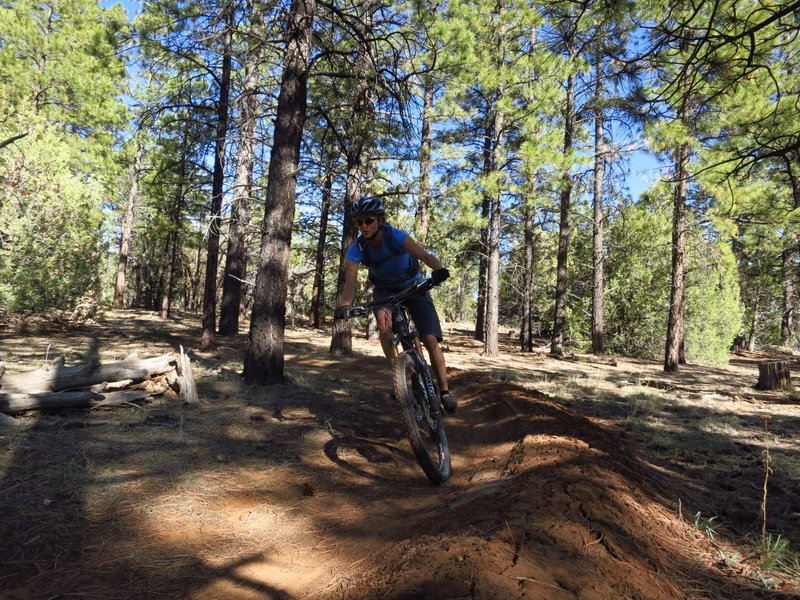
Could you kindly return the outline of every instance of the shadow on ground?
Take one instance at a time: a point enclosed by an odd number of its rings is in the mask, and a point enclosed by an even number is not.
[[[758,464],[744,461],[760,447],[721,432],[710,434],[690,462],[674,455],[675,447],[691,448],[696,439],[687,424],[704,419],[702,408],[661,403],[662,418],[676,423],[670,448],[647,447],[647,419],[627,428],[624,414],[617,421],[608,417],[625,408],[622,397],[598,396],[591,402],[571,399],[568,407],[539,392],[468,370],[453,370],[451,386],[463,404],[446,422],[454,459],[454,478],[444,486],[431,486],[414,461],[389,394],[389,371],[381,358],[363,353],[337,360],[327,353],[326,337],[304,330],[287,343],[289,384],[264,388],[244,385],[237,373],[245,336],[224,341],[213,353],[193,352],[202,404],[193,409],[162,398],[148,405],[88,411],[69,410],[27,417],[22,429],[2,431],[0,594],[6,599],[48,598],[365,599],[370,598],[585,599],[793,598],[797,589],[787,577],[761,582],[754,563],[732,557],[736,534],[754,531],[753,526],[715,510],[722,504],[750,514],[758,505]],[[137,346],[160,353],[180,343],[190,349],[198,330],[192,317],[163,323],[137,311],[122,311],[83,331],[53,331],[25,343],[6,331],[0,337],[5,347],[43,353],[46,342],[78,356],[123,356]],[[768,521],[789,538],[798,539],[795,521],[777,501],[768,506]],[[797,480],[775,476],[771,493],[795,501]],[[721,519],[714,538],[692,517],[710,510]],[[788,435],[797,423],[789,418],[775,426]]]

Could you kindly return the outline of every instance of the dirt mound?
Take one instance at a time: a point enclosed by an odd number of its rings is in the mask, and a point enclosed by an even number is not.
[[[514,598],[606,600],[613,598],[637,598],[659,600],[698,598],[761,598],[765,592],[743,582],[736,584],[715,563],[719,563],[719,552],[701,535],[679,517],[677,499],[666,494],[664,476],[641,461],[621,442],[597,425],[537,394],[469,373],[460,373],[450,383],[465,403],[459,419],[447,422],[453,451],[458,457],[453,484],[462,490],[441,510],[408,527],[420,533],[382,556],[378,566],[337,598],[473,598],[505,600]]]

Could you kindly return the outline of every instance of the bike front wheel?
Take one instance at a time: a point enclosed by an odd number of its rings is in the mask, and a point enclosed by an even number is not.
[[[451,474],[451,463],[449,449],[438,404],[434,410],[426,389],[426,379],[429,375],[421,371],[421,366],[410,353],[401,353],[394,362],[394,388],[412,448],[419,463],[428,478],[435,484],[440,484],[448,480]],[[432,401],[438,403],[438,398]]]

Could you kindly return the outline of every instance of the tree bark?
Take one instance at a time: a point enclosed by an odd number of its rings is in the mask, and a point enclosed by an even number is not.
[[[599,103],[604,91],[603,86],[602,59],[598,58],[595,70],[595,100],[598,104],[595,113],[595,147],[593,185],[593,282],[591,327],[592,349],[593,353],[600,354],[605,353],[604,310],[604,227],[603,188],[605,169],[604,118]]]
[[[28,410],[123,404],[161,394],[171,387],[188,403],[197,404],[198,398],[191,363],[181,347],[179,354],[170,353],[162,356],[143,359],[133,355],[120,362],[101,364],[93,362],[73,367],[65,367],[63,358],[57,359],[52,366],[33,371],[8,375],[0,379],[0,411],[7,413],[23,412]],[[128,389],[131,385],[158,378],[161,387],[149,385],[147,389]]]
[[[415,221],[415,232],[416,240],[425,246],[427,241],[430,219],[431,192],[430,185],[431,159],[431,118],[430,113],[433,100],[433,85],[429,77],[423,76],[423,98],[420,153],[419,159],[420,165],[420,186]]]
[[[364,169],[363,153],[372,138],[371,129],[374,119],[374,85],[369,78],[370,52],[366,45],[372,34],[373,26],[373,15],[378,5],[372,0],[365,0],[364,5],[364,13],[358,24],[360,43],[353,70],[358,82],[353,102],[352,117],[352,125],[349,133],[349,144],[346,151],[347,171],[347,178],[342,242],[337,287],[337,305],[344,286],[345,276],[345,259],[347,251],[357,238],[351,212],[352,203],[361,197],[361,181]],[[352,353],[352,328],[349,320],[334,319],[330,351],[333,355],[348,355]]]
[[[136,206],[139,196],[139,186],[141,174],[141,166],[144,149],[144,144],[140,138],[137,142],[137,148],[130,171],[130,185],[126,199],[126,207],[122,223],[119,256],[113,304],[114,309],[124,308],[124,296],[126,288],[127,267],[129,256]]]
[[[223,33],[223,51],[217,112],[217,119],[210,219],[208,237],[203,305],[203,313],[201,343],[201,349],[206,350],[213,348],[215,344],[214,339],[216,316],[217,276],[219,260],[219,247],[221,212],[224,188],[224,155],[228,126],[229,102],[232,59],[232,37],[234,16],[232,3],[226,3],[222,19],[225,29]]]
[[[259,256],[249,340],[244,362],[244,378],[248,383],[271,384],[285,382],[284,357],[285,317],[289,270],[289,254],[295,205],[297,173],[300,155],[300,147],[306,115],[308,72],[311,49],[311,36],[315,0],[293,0],[288,17],[288,33],[268,175],[265,208],[264,229]]]
[[[348,171],[343,224],[341,250],[337,282],[337,305],[345,283],[345,266],[346,254],[351,245],[355,242],[357,235],[352,217],[352,205],[360,196],[362,166],[361,148],[363,148],[363,139],[360,143],[357,138],[351,144],[347,156]],[[330,349],[331,354],[340,356],[352,354],[352,330],[350,320],[342,319],[334,319]]]
[[[557,258],[556,283],[553,330],[551,338],[551,354],[560,355],[564,353],[566,309],[568,276],[567,265],[571,229],[570,225],[572,181],[570,175],[570,167],[566,165],[562,178],[560,198],[560,210]],[[567,79],[565,118],[563,151],[565,156],[570,154],[573,144],[573,139],[576,116],[575,111],[575,105],[574,76],[570,75]]]
[[[795,308],[794,280],[796,275],[794,265],[794,250],[788,248],[782,251],[782,274],[783,296],[783,310],[781,322],[781,331],[782,345],[789,346],[793,345],[794,331],[794,316]]]
[[[0,141],[0,149],[1,149],[27,136],[30,133],[23,133],[11,137],[4,140]]]
[[[676,184],[674,194],[673,229],[672,236],[672,277],[665,354],[664,371],[674,373],[678,371],[681,360],[684,328],[683,324],[685,287],[686,208],[687,184],[687,169],[689,153],[687,144],[681,144],[676,153]]]
[[[491,197],[484,191],[481,202],[480,209],[481,218],[488,224],[480,231],[479,247],[479,263],[478,284],[476,308],[476,318],[475,339],[485,343],[486,337],[486,312],[489,262],[489,244],[490,228],[489,223],[491,212]],[[493,149],[495,116],[493,109],[487,102],[485,110],[486,123],[484,133],[483,156],[483,175],[487,176],[494,171],[494,153]]]
[[[240,137],[234,186],[233,212],[229,228],[228,243],[220,307],[219,334],[224,336],[237,335],[239,328],[240,313],[242,302],[242,286],[246,268],[248,244],[248,235],[247,230],[250,218],[250,209],[255,151],[255,135],[259,103],[259,81],[261,64],[263,60],[263,16],[264,4],[260,1],[255,1],[250,14],[250,48],[246,56],[245,73],[241,100]]]
[[[530,201],[526,204],[524,218],[524,262],[522,300],[522,321],[520,331],[520,343],[522,352],[533,352],[533,313],[534,249],[535,238],[533,228],[534,210]]]
[[[163,391],[129,390],[99,393],[87,390],[29,394],[9,394],[0,392],[0,410],[4,413],[18,413],[33,410],[45,410],[59,408],[76,408],[90,406],[106,405],[110,406],[119,405],[144,399],[163,393]]]
[[[46,393],[90,386],[106,382],[127,380],[136,381],[146,380],[174,369],[175,353],[168,353],[161,356],[141,359],[138,355],[132,355],[121,361],[103,364],[96,361],[72,367],[65,367],[63,358],[58,359],[51,365],[38,370],[20,373],[5,373],[0,382],[0,391],[7,394],[21,394]]]
[[[312,327],[319,328],[321,323],[320,310],[324,302],[325,288],[325,250],[327,246],[327,232],[334,177],[332,163],[327,166],[323,181],[322,205],[320,212],[320,221],[315,260],[315,269],[311,300],[310,323]]]
[[[760,320],[760,304],[757,298],[756,302],[752,309],[752,317],[749,325],[747,340],[747,349],[751,352],[755,351],[757,340],[757,331]]]
[[[487,266],[485,328],[483,356],[493,357],[499,355],[499,308],[500,286],[500,237],[502,222],[501,215],[501,194],[498,189],[491,199],[488,229]],[[503,116],[498,107],[502,99],[502,89],[497,95],[495,102],[492,136],[491,174],[497,174],[497,155],[502,144]],[[504,53],[503,34],[501,30],[501,41],[499,51],[501,57]]]
[[[161,303],[160,318],[166,319],[170,316],[172,295],[179,250],[179,235],[183,208],[187,157],[182,153],[178,179],[173,206],[170,216],[170,228],[166,252],[167,265]]]
[[[790,361],[771,361],[773,362],[761,363],[758,365],[759,371],[759,379],[754,389],[765,391],[773,391],[777,390],[786,391],[794,391],[790,373]]]

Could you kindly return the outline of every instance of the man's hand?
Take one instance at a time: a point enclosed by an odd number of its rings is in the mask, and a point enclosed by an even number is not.
[[[448,268],[437,269],[432,271],[431,275],[431,279],[434,285],[437,285],[449,278],[450,274]]]
[[[334,319],[350,319],[350,311],[351,307],[346,305],[342,305],[336,307],[334,311]]]

